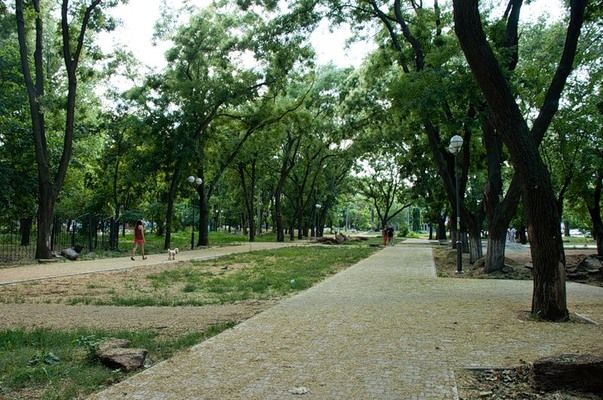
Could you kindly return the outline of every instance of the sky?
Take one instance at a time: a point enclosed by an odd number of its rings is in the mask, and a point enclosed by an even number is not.
[[[160,5],[163,0],[129,0],[128,4],[117,6],[112,14],[122,20],[121,25],[116,31],[102,35],[101,46],[107,51],[117,45],[128,47],[142,63],[156,70],[162,69],[165,65],[163,54],[169,47],[169,43],[160,43],[153,45],[152,37],[155,21],[160,17]],[[356,43],[347,49],[345,43],[351,32],[345,28],[330,32],[327,21],[320,24],[310,39],[316,51],[318,64],[325,64],[332,62],[336,65],[342,67],[360,65],[366,54],[375,48],[372,43],[362,42]],[[562,11],[560,0],[537,0],[528,5],[524,5],[522,9],[522,18],[533,20],[547,12],[551,18],[559,18]],[[187,2],[201,7],[209,4],[210,0],[166,0],[169,5],[177,6]]]

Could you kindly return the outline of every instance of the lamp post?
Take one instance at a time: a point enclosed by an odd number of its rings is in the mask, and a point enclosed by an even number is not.
[[[459,175],[457,169],[457,156],[460,152],[463,144],[463,139],[460,135],[456,135],[451,138],[449,146],[449,152],[454,155],[454,168],[456,187],[456,232],[457,236],[456,240],[457,260],[457,274],[463,274],[462,259],[462,244],[460,230],[460,194]]]
[[[316,215],[315,220],[315,240],[317,240],[318,236],[318,225],[319,215],[319,211],[321,207],[321,204],[317,203],[315,206],[316,212],[315,210]]]
[[[221,210],[218,208],[216,208],[214,212],[215,212],[214,229],[215,232],[218,232],[220,225],[220,220]]]
[[[194,194],[191,202],[192,208],[192,213],[191,234],[191,249],[194,249],[194,228],[195,220],[194,222],[195,212],[195,197]],[[197,187],[203,183],[203,181],[201,178],[193,176],[188,176],[187,181],[194,187],[194,191],[197,192]]]

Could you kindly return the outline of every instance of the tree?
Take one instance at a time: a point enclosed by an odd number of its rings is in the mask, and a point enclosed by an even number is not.
[[[359,178],[358,187],[359,191],[371,200],[379,218],[381,228],[386,227],[390,220],[407,208],[411,205],[405,197],[408,196],[408,190],[405,185],[403,177],[393,155],[385,153],[373,154],[371,158],[364,167],[366,172],[367,168],[371,172],[368,176]]]
[[[282,203],[284,195],[285,186],[290,173],[294,166],[301,143],[301,134],[297,135],[295,131],[289,126],[285,128],[285,137],[279,146],[280,160],[280,165],[274,190],[274,218],[277,237],[276,238],[277,242],[284,242],[284,227]]]
[[[581,26],[583,22],[586,1],[576,0],[571,1],[571,14],[563,53],[539,114],[530,129],[518,106],[508,81],[488,42],[483,29],[477,0],[462,1],[453,0],[454,10],[455,30],[468,63],[489,105],[494,123],[510,153],[513,164],[519,174],[523,196],[533,263],[534,287],[532,302],[532,313],[546,320],[565,320],[568,316],[566,300],[565,279],[562,244],[560,232],[560,218],[549,174],[538,152],[538,144],[542,139],[558,107],[559,98],[572,67]]]
[[[67,81],[67,93],[65,101],[65,122],[63,132],[63,142],[60,160],[55,169],[52,163],[52,159],[49,153],[47,136],[45,91],[48,84],[44,66],[45,43],[44,38],[44,10],[41,9],[39,0],[32,0],[29,4],[21,0],[16,0],[16,15],[21,65],[29,103],[38,176],[38,231],[36,251],[36,258],[51,258],[51,235],[55,205],[64,183],[72,153],[75,118],[78,67],[84,46],[86,30],[100,21],[93,19],[102,0],[95,0],[89,3],[79,2],[72,8],[67,0],[62,0],[61,11],[61,35],[62,53]],[[34,17],[34,33],[33,72],[30,64],[30,50],[28,42],[29,21],[25,14],[26,8]]]
[[[147,171],[151,168],[145,168],[148,164],[138,150],[137,140],[146,137],[143,122],[136,116],[130,113],[127,108],[120,106],[112,112],[108,112],[103,115],[103,128],[104,148],[102,154],[98,159],[97,170],[97,180],[95,190],[95,203],[97,203],[97,210],[109,210],[111,217],[109,247],[113,250],[117,250],[119,246],[119,226],[131,221],[124,221],[124,213],[132,207],[140,204],[133,204],[136,198],[135,193],[144,192],[145,181],[140,176],[139,171],[143,170]],[[144,175],[149,177],[149,172]]]
[[[552,122],[550,129],[541,146],[541,153],[551,173],[554,188],[557,194],[557,202],[566,230],[565,234],[569,236],[570,224],[574,222],[576,216],[583,216],[583,220],[590,220],[593,236],[597,243],[598,254],[603,256],[603,225],[601,217],[601,180],[603,176],[603,154],[600,149],[603,148],[603,114],[600,83],[603,78],[603,69],[601,47],[597,45],[600,39],[601,21],[586,21],[583,27],[576,59],[577,73],[569,77],[557,116]],[[563,32],[556,26],[550,28],[538,26],[539,32],[530,40],[538,42],[540,38],[553,35],[563,37]],[[560,54],[562,48],[562,40],[557,40],[558,45]],[[542,54],[541,58],[547,60],[547,54]],[[540,54],[531,50],[529,55]],[[578,203],[576,199],[583,199]]]
[[[239,12],[227,7],[212,6],[193,16],[188,24],[180,29],[172,38],[174,45],[167,55],[170,66],[158,86],[160,93],[166,97],[165,104],[176,109],[175,136],[182,147],[174,165],[170,180],[167,219],[171,218],[170,204],[173,203],[183,169],[189,166],[203,182],[196,188],[200,200],[199,245],[208,245],[209,202],[224,172],[252,134],[277,121],[290,111],[271,106],[279,94],[293,65],[306,54],[305,49],[299,46],[300,39],[293,37],[283,43],[276,43],[270,35],[274,27],[265,23],[261,17],[251,11]],[[255,65],[246,61],[246,56],[258,61]]]

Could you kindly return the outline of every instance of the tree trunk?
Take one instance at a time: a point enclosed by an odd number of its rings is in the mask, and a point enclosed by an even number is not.
[[[113,217],[112,216],[109,222],[110,226],[109,227],[109,246],[110,250],[117,250],[118,247],[117,242],[118,244],[119,228],[119,221],[117,220]]]
[[[181,163],[180,158],[174,168],[174,172],[173,172],[168,193],[166,212],[165,219],[165,231],[164,246],[164,250],[171,248],[171,239],[172,227],[174,208],[174,204],[177,190],[179,186],[179,182],[181,174]],[[191,204],[194,207],[193,201]]]
[[[38,172],[39,189],[38,232],[36,254],[36,258],[51,258],[52,229],[55,203],[64,183],[72,152],[75,115],[77,81],[76,72],[84,42],[85,34],[93,11],[100,4],[101,0],[93,0],[85,9],[77,38],[73,40],[68,18],[68,1],[63,0],[61,10],[61,25],[63,58],[67,75],[67,96],[65,108],[65,124],[61,155],[54,178],[51,178],[51,158],[48,153],[46,133],[44,108],[40,106],[44,99],[46,82],[43,64],[44,43],[43,22],[43,15],[40,8],[40,0],[34,0],[29,4],[35,12],[35,50],[33,54],[33,64],[35,72],[33,76],[30,68],[30,58],[24,14],[24,0],[16,0],[15,7],[21,66],[29,102],[35,153]]]
[[[512,215],[503,217],[502,206],[500,199],[503,191],[502,186],[503,186],[501,170],[503,147],[502,141],[496,133],[496,129],[490,115],[488,114],[481,118],[481,122],[486,152],[488,179],[483,192],[484,203],[488,220],[489,233],[486,259],[485,272],[489,273],[502,270],[504,266],[505,245],[506,231]],[[517,193],[518,182],[516,178],[514,181]],[[500,244],[501,236],[503,240],[502,245]],[[515,202],[515,205],[518,201],[518,196]]]
[[[94,218],[89,213],[88,218],[88,230],[87,228],[88,233],[87,237],[88,247],[88,251],[90,252],[94,251],[93,236],[96,231],[96,218]]]
[[[446,215],[442,215],[438,220],[438,223],[436,236],[436,240],[445,240],[447,239],[446,230]]]
[[[295,159],[301,143],[301,138],[295,138],[290,131],[287,131],[287,140],[282,148],[283,154],[283,158],[280,170],[278,182],[277,182],[274,194],[274,221],[276,232],[276,242],[284,242],[284,227],[282,211],[282,197],[286,180],[295,164]]]
[[[508,227],[517,209],[521,193],[519,179],[516,174],[512,180],[505,199],[501,202],[497,201],[498,195],[491,193],[487,190],[484,196],[489,223],[488,244],[486,259],[485,272],[489,273],[502,270],[504,266],[506,236]],[[492,255],[491,252],[498,252]],[[502,246],[500,241],[502,238]]]
[[[298,232],[297,236],[299,240],[303,239],[304,236],[307,236],[304,218],[303,201],[302,202],[301,200],[297,202],[297,211],[296,209],[297,221]],[[301,195],[302,197],[303,195],[303,191]]]
[[[516,238],[514,238],[514,240],[519,239],[519,243],[525,245],[528,243],[528,239],[526,230],[526,226],[522,224],[518,229],[516,233]]]
[[[485,259],[484,273],[490,273],[501,270],[504,266],[506,239],[507,231],[499,226],[497,230],[490,227],[487,245],[487,251]]]
[[[591,217],[593,238],[595,239],[597,247],[597,256],[603,256],[603,221],[601,215],[601,208],[597,206],[593,208],[588,207],[589,213]]]
[[[207,195],[205,188],[205,182],[204,182],[196,188],[199,195],[199,203],[200,215],[198,231],[199,233],[198,246],[208,246],[209,242],[208,238],[209,212],[209,203]]]
[[[21,238],[20,242],[21,246],[28,246],[30,243],[30,239],[33,221],[33,217],[28,217],[24,218],[20,219],[19,229]]]
[[[541,112],[530,130],[515,101],[515,97],[497,60],[489,45],[482,27],[477,0],[453,0],[455,29],[465,56],[492,112],[494,124],[508,149],[515,169],[520,176],[533,264],[534,286],[532,301],[532,313],[545,320],[566,320],[568,315],[565,286],[565,270],[561,235],[559,231],[560,218],[549,174],[538,152],[538,145],[555,113],[562,90],[573,63],[578,38],[583,19],[585,4],[585,0],[573,0],[569,28],[561,61],[550,86]]]
[[[249,188],[247,186],[245,165],[242,163],[237,164],[237,169],[241,183],[245,205],[246,215],[249,231],[249,241],[254,243],[256,232],[254,207],[256,176],[256,160],[254,159],[251,163],[251,170]]]
[[[596,241],[597,251],[597,255],[599,256],[603,256],[603,224],[601,224],[598,229],[598,231],[597,235],[595,239]]]
[[[483,257],[482,243],[481,238],[481,228],[478,224],[468,229],[469,243],[470,264],[474,263],[479,259]]]
[[[588,210],[591,218],[592,226],[592,233],[597,245],[597,253],[599,256],[603,256],[603,222],[601,214],[601,201],[603,189],[603,173],[598,173],[597,179],[594,190],[592,194],[592,199],[584,198]]]
[[[282,203],[281,199],[282,193],[278,187],[276,193],[275,191],[274,202],[275,225],[276,227],[276,242],[284,242],[284,228],[282,210]]]
[[[51,192],[50,185],[45,185],[41,182],[39,192],[38,225],[35,259],[48,259],[52,257],[51,246],[52,236],[54,203],[55,199]]]

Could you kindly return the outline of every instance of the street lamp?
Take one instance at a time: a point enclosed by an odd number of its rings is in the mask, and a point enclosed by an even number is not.
[[[214,212],[215,212],[214,227],[214,231],[217,232],[218,232],[220,225],[220,220],[221,210],[218,208],[216,208]]]
[[[315,224],[315,240],[317,240],[318,234],[318,225],[319,215],[319,211],[321,207],[321,204],[317,204],[319,203],[315,204],[316,211]]]
[[[195,197],[194,194],[191,202],[192,208],[192,213],[191,234],[191,249],[194,249],[194,228],[195,220],[194,222],[195,212]],[[195,190],[193,191],[197,192],[197,187],[203,183],[203,181],[201,178],[193,176],[188,176],[187,181],[193,186]]]
[[[457,260],[457,274],[463,274],[462,263],[462,246],[460,230],[460,194],[459,175],[457,171],[457,156],[460,152],[463,144],[463,139],[460,135],[455,135],[451,138],[448,150],[450,153],[454,155],[454,169],[456,185],[456,230],[457,236],[456,240]]]

